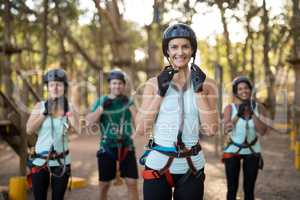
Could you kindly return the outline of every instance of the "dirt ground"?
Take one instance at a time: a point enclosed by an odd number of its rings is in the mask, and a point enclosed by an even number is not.
[[[265,162],[265,166],[264,170],[259,172],[256,188],[256,200],[296,200],[300,199],[300,171],[296,171],[293,166],[293,153],[288,150],[289,140],[288,135],[284,134],[273,134],[262,139],[263,150],[263,154]],[[70,147],[72,157],[72,174],[75,176],[86,178],[88,184],[87,188],[68,191],[65,199],[70,200],[90,200],[99,199],[98,184],[98,176],[96,158],[96,153],[98,146],[98,136],[80,135],[82,136],[72,135]],[[224,200],[226,196],[226,183],[223,164],[220,162],[220,158],[214,154],[213,138],[203,138],[203,147],[207,162],[205,169],[206,176],[205,187],[205,200]],[[0,141],[0,185],[8,185],[9,177],[18,175],[18,158],[7,145]],[[120,199],[126,199],[126,189],[124,185],[120,186],[112,186],[109,192],[109,199],[113,200]],[[137,138],[136,143],[138,157],[141,153],[143,148],[143,138]],[[238,199],[243,199],[242,184],[242,176],[241,178]],[[143,199],[142,194],[142,179],[139,179],[139,189],[140,199]],[[29,191],[29,199],[33,198]],[[140,171],[142,170],[140,165]]]

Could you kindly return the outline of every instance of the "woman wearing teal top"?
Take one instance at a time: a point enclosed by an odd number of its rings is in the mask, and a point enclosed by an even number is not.
[[[146,82],[142,99],[142,103],[137,118],[137,133],[144,135],[153,129],[153,134],[150,134],[148,149],[144,154],[140,160],[145,166],[143,173],[144,182],[143,189],[145,200],[171,200],[172,198],[176,200],[198,200],[203,199],[204,185],[204,171],[205,161],[203,152],[200,144],[199,131],[203,134],[214,135],[218,128],[218,113],[216,107],[216,86],[213,80],[209,79],[199,67],[194,64],[197,48],[197,43],[196,36],[193,30],[186,24],[178,23],[167,28],[163,34],[162,47],[164,55],[168,60],[170,65],[164,68],[157,77],[153,77]],[[191,65],[188,64],[193,57]]]
[[[97,99],[92,108],[92,112],[88,114],[86,118],[89,127],[100,126],[101,137],[99,150],[97,154],[99,176],[100,198],[102,200],[106,200],[108,191],[112,180],[116,178],[118,183],[120,177],[124,177],[128,191],[128,199],[133,200],[137,200],[138,198],[137,184],[138,172],[134,145],[132,137],[134,133],[134,120],[136,111],[133,102],[124,94],[125,92],[126,81],[123,72],[119,71],[111,71],[108,78],[110,92],[108,96],[102,96],[98,99]]]
[[[38,135],[32,162],[31,171],[32,185],[34,196],[36,200],[46,200],[49,183],[51,183],[52,193],[52,200],[63,200],[71,170],[70,167],[71,162],[68,144],[68,136],[70,129],[77,130],[77,126],[79,123],[76,113],[72,111],[67,99],[67,93],[68,83],[66,73],[61,69],[54,69],[49,71],[44,75],[43,80],[47,86],[48,92],[48,98],[46,101],[42,101],[36,104],[28,120],[26,129],[28,134],[36,134]]]
[[[262,105],[251,99],[252,89],[252,85],[250,81],[247,77],[241,76],[234,79],[232,86],[232,90],[234,97],[234,103],[227,105],[224,111],[224,120],[225,134],[229,133],[229,141],[224,150],[223,158],[227,180],[227,200],[235,200],[238,189],[239,181],[239,175],[241,164],[241,160],[243,160],[242,166],[244,178],[243,177],[244,195],[244,200],[254,200],[254,195],[255,183],[258,173],[258,169],[263,167],[263,161],[261,155],[261,146],[259,141],[258,134],[263,135],[269,131],[268,126],[263,122],[266,117],[266,111]]]

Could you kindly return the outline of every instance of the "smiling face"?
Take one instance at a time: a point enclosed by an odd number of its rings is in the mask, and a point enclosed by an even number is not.
[[[48,84],[48,90],[49,96],[52,100],[53,99],[60,97],[64,95],[65,86],[63,82],[57,81],[50,81]]]
[[[109,83],[110,93],[114,96],[118,96],[123,94],[125,90],[125,84],[122,80],[116,79],[112,79],[112,81],[111,79]]]
[[[170,39],[168,46],[168,52],[167,50],[170,60],[170,61],[174,68],[178,69],[180,68],[187,67],[188,63],[190,60],[193,52],[191,44],[189,40],[184,38],[176,38],[171,40]]]
[[[251,98],[251,90],[248,85],[247,83],[243,82],[242,82],[238,84],[237,87],[237,96],[242,100],[247,100]]]

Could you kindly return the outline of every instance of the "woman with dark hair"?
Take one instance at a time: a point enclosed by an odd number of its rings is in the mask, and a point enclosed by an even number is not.
[[[197,48],[197,43],[196,36],[193,30],[186,24],[178,23],[167,28],[163,34],[162,47],[163,52],[170,65],[165,67],[158,76],[148,80],[145,86],[142,98],[142,103],[137,118],[137,133],[142,134],[149,134],[149,130],[153,129],[153,134],[150,134],[148,149],[139,161],[146,166],[143,172],[144,183],[143,188],[144,200],[171,200],[172,198],[176,200],[198,200],[203,199],[204,183],[205,176],[204,171],[205,160],[203,152],[201,149],[199,134],[201,128],[201,134],[214,135],[218,128],[218,113],[216,107],[216,86],[213,80],[207,78],[205,74],[199,67],[194,64]],[[191,65],[188,64],[193,57]]]
[[[229,140],[227,145],[224,150],[223,159],[225,165],[225,169],[227,181],[227,200],[235,200],[237,194],[239,182],[239,174],[241,166],[241,160],[242,162],[243,173],[244,199],[247,200],[254,200],[254,192],[256,179],[258,174],[258,170],[263,168],[263,162],[261,154],[261,146],[259,141],[258,134],[263,135],[269,130],[268,126],[263,122],[263,118],[266,118],[266,109],[260,104],[251,99],[253,86],[249,79],[243,76],[240,76],[235,78],[232,84],[232,90],[234,97],[234,102],[226,106],[224,112],[224,126],[225,134],[229,134]]]
[[[39,102],[36,104],[28,120],[26,129],[28,134],[37,134],[37,141],[35,145],[35,153],[32,157],[31,164],[31,173],[33,193],[36,200],[47,200],[47,193],[49,184],[51,183],[52,193],[52,199],[57,200],[62,200],[64,196],[67,187],[68,181],[71,171],[71,161],[68,144],[68,136],[71,126],[74,130],[78,130],[79,119],[77,115],[70,106],[67,97],[68,81],[64,70],[60,69],[54,69],[48,71],[43,77],[43,82],[47,85],[48,95],[47,100]]]

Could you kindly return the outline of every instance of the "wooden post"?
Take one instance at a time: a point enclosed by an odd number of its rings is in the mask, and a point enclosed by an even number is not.
[[[20,135],[20,140],[21,138],[20,145],[20,172],[22,176],[24,176],[26,175],[27,157],[27,138],[26,127],[26,123],[28,118],[24,112],[21,113],[21,114]]]
[[[288,60],[288,61],[292,66],[294,70],[295,74],[294,93],[294,113],[293,126],[297,129],[295,129],[297,133],[299,132],[300,116],[300,89],[299,91],[300,83],[300,30],[299,18],[300,16],[300,9],[299,0],[292,0],[292,14],[291,21],[290,26],[291,24],[291,35],[293,40],[292,47],[290,50],[290,56]]]
[[[221,65],[217,63],[215,66],[215,79],[217,83],[218,91],[218,98],[217,107],[218,111],[220,114],[220,118],[222,121],[222,101],[223,77],[223,70]],[[223,126],[219,126],[219,131],[216,136],[215,139],[215,153],[218,157],[219,153],[220,152],[221,152],[224,147],[223,136]]]
[[[295,155],[294,159],[294,163],[296,170],[300,170],[300,141],[296,141],[295,146],[295,152],[294,156]]]
[[[290,150],[294,151],[293,150],[295,149],[296,139],[297,133],[295,129],[292,129],[290,132]]]
[[[293,114],[293,131],[295,132],[296,136],[299,131],[300,131],[299,127],[300,119],[300,94],[299,90],[300,84],[300,58],[297,58],[295,57],[288,60],[288,61],[292,66],[294,70],[295,74],[294,93],[294,103],[292,112]]]

